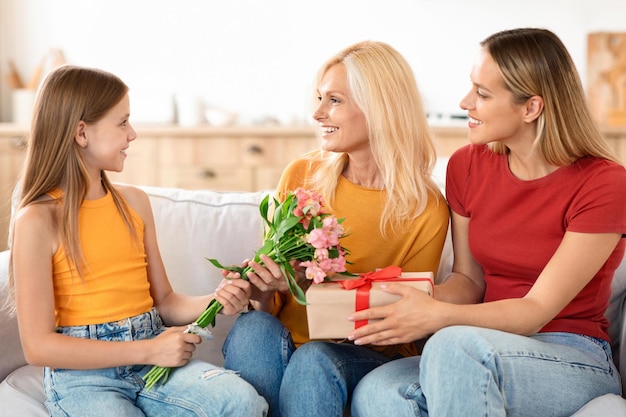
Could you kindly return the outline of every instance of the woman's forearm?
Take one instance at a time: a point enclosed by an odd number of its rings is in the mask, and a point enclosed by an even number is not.
[[[455,304],[475,304],[482,301],[484,294],[484,283],[478,283],[465,275],[457,272],[451,272],[441,284],[435,286],[434,296],[437,300]]]

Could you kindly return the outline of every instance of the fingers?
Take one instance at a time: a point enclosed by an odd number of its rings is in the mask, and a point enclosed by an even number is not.
[[[224,269],[221,272],[222,276],[226,278],[233,279],[241,278],[241,276],[238,272],[234,271],[231,271]],[[250,261],[249,259],[245,259],[241,264],[240,266],[243,268],[247,267]]]
[[[189,333],[185,333],[186,326],[169,327],[154,339],[156,349],[153,353],[153,358],[150,362],[157,365],[170,367],[173,366],[181,366],[187,363],[192,358],[193,353],[196,349],[196,345],[202,342],[202,338],[198,335]]]
[[[262,292],[270,292],[281,291],[286,285],[285,277],[284,277],[279,265],[270,258],[265,255],[261,255],[260,259],[264,263],[262,264],[252,261],[248,264],[253,268],[254,273],[250,273],[247,278]]]
[[[348,336],[348,340],[352,340],[355,345],[377,345],[382,346],[409,343],[419,338],[416,334],[398,323],[393,319],[387,319],[376,321],[361,327]]]
[[[222,270],[221,273],[224,278],[229,279],[237,279],[241,278],[241,277],[239,273],[234,271]]]
[[[174,327],[169,327],[161,334],[174,333],[180,333],[181,341],[182,339],[185,343],[194,344],[192,345],[198,344],[202,342],[202,338],[196,334],[188,333],[187,334],[188,326],[172,326]]]
[[[252,292],[251,285],[248,281],[240,279],[235,279],[231,280],[223,280],[222,282],[215,292],[215,297],[223,306],[223,310],[224,314],[230,315],[238,313],[248,305],[251,293]]]
[[[433,332],[428,322],[426,312],[433,307],[428,306],[433,299],[420,290],[400,284],[389,283],[380,287],[386,292],[396,294],[402,297],[399,301],[385,306],[371,308],[353,313],[348,319],[355,322],[365,320],[370,323],[355,330],[347,338],[358,345],[370,344],[377,345],[387,345],[405,343],[425,337]]]
[[[352,313],[348,318],[348,320],[356,322],[359,321],[363,321],[382,320],[391,315],[390,309],[387,305],[383,307],[377,307],[359,311]],[[372,330],[376,330],[375,326]],[[362,334],[365,332],[361,331],[360,333]],[[363,329],[364,327],[360,328]]]
[[[260,260],[264,263],[262,264],[252,261],[248,264],[252,267],[256,274],[260,276],[265,282],[271,282],[278,279],[283,279],[283,275],[280,266],[270,258],[265,255],[261,255]]]

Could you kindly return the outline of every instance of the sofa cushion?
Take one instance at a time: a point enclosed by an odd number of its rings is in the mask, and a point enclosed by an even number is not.
[[[608,417],[610,416],[615,417],[622,416],[626,416],[626,400],[618,395],[612,394],[607,394],[596,398],[586,404],[571,417],[600,417],[604,416]]]
[[[263,225],[259,211],[259,204],[268,192],[237,193],[190,190],[154,187],[141,187],[149,195],[153,209],[160,251],[171,283],[177,292],[196,295],[212,293],[222,279],[221,271],[208,262],[205,258],[216,258],[223,264],[240,264],[243,259],[252,257],[262,243]]]
[[[624,258],[615,273],[612,285],[612,293],[610,299],[610,304],[605,314],[610,323],[609,330],[609,334],[611,338],[614,361],[620,370],[622,381],[622,385],[626,388],[626,320],[625,322],[626,314],[626,258]]]
[[[12,372],[0,385],[0,395],[1,413],[2,417],[22,417],[26,416],[33,417],[44,417],[49,415],[44,403],[46,399],[43,388],[43,368],[27,365],[19,368]]]
[[[2,346],[0,356],[0,381],[15,369],[26,364],[22,351],[20,342],[16,317],[10,313],[9,309],[1,308],[2,305],[9,295],[8,284],[8,268],[0,266],[0,339]],[[4,251],[0,253],[0,265],[4,266],[8,265],[10,251]]]

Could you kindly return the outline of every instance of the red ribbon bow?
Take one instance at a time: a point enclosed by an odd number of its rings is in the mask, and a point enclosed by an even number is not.
[[[389,266],[373,272],[361,273],[359,278],[343,280],[340,283],[344,289],[356,289],[355,312],[369,308],[369,293],[372,287],[372,282],[377,281],[389,281],[399,277],[402,272],[401,268],[397,266]],[[355,322],[355,330],[367,324],[368,320],[359,320]]]
[[[340,281],[343,288],[349,290],[367,285],[367,290],[371,289],[371,283],[374,281],[384,281],[401,276],[402,270],[399,266],[388,266],[388,267],[372,272],[362,273],[359,278]]]

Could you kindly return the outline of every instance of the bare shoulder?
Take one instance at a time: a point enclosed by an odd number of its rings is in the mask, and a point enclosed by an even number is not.
[[[58,205],[55,200],[48,196],[43,196],[38,199],[19,209],[15,215],[15,223],[36,223],[39,225],[51,223],[54,221],[54,216],[57,212]]]
[[[14,240],[26,240],[35,237],[40,243],[49,242],[53,251],[58,245],[58,236],[56,224],[58,223],[60,212],[59,207],[56,201],[46,196],[21,208],[16,212],[14,220]]]
[[[132,209],[136,211],[142,218],[146,218],[145,214],[151,213],[150,201],[148,196],[145,191],[137,187],[130,185],[123,184],[125,185],[116,184],[114,186],[120,193]]]

